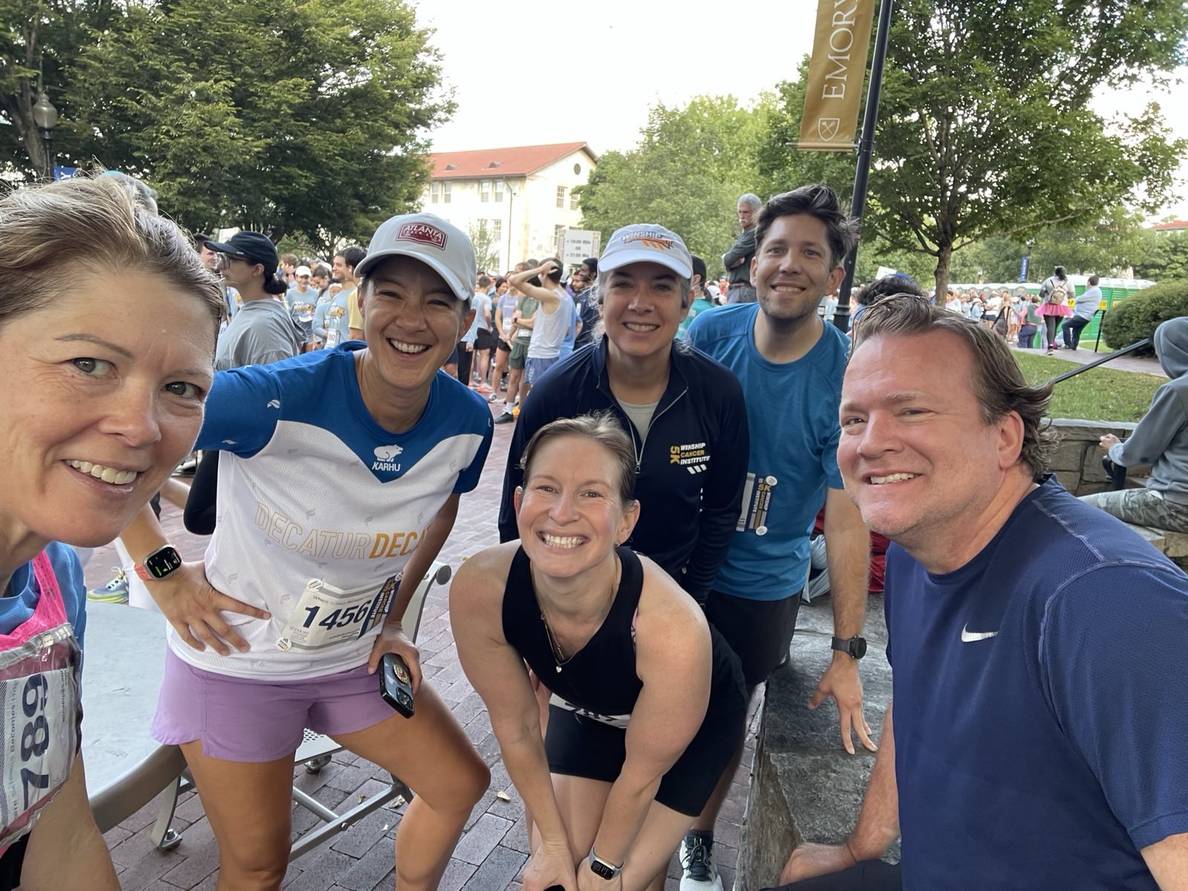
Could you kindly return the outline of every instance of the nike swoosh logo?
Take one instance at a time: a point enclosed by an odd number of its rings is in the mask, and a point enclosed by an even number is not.
[[[970,632],[967,625],[962,629],[961,636],[961,641],[964,643],[978,642],[996,637],[1000,631],[976,632]]]

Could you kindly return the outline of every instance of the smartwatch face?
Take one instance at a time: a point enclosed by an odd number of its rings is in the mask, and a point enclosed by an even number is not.
[[[159,550],[145,559],[145,567],[153,577],[160,579],[168,575],[181,566],[182,560],[175,548],[167,547]]]
[[[591,859],[590,864],[590,870],[602,878],[609,880],[615,878],[616,871],[600,861]]]
[[[851,655],[856,659],[860,659],[864,657],[867,651],[867,641],[863,638],[856,638],[850,642]]]

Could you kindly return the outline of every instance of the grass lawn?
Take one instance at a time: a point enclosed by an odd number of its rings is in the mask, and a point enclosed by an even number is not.
[[[1139,421],[1146,411],[1156,390],[1165,380],[1147,374],[1110,370],[1108,366],[1091,370],[1055,386],[1050,411],[1051,417],[1076,418],[1105,421]],[[1028,382],[1034,384],[1041,383],[1073,368],[1074,363],[1044,356],[1015,352],[1014,355]]]

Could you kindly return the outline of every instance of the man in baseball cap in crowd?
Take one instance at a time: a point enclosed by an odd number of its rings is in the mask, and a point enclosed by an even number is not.
[[[285,303],[277,297],[286,293],[287,285],[276,275],[279,262],[278,253],[272,241],[262,233],[240,231],[226,242],[206,241],[205,248],[225,255],[227,261],[223,273],[226,284],[236,289],[243,303],[219,338],[216,354],[216,368],[222,370],[253,364],[265,364],[298,355],[305,340],[304,332],[292,321]]]
[[[532,392],[521,411],[509,450],[499,522],[501,540],[518,538],[513,501],[514,490],[522,483],[521,454],[534,433],[552,420],[599,411],[610,411],[633,440],[639,471],[634,495],[641,503],[640,518],[627,544],[656,561],[700,602],[707,596],[738,519],[746,468],[748,429],[740,384],[726,368],[674,337],[690,303],[691,256],[681,238],[661,225],[628,225],[613,233],[597,265],[605,334],[556,365]]]

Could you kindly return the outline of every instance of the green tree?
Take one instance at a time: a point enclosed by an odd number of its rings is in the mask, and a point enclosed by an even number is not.
[[[105,165],[143,176],[159,191],[161,207],[186,227],[209,230],[235,225],[267,232],[276,239],[293,233],[326,251],[345,239],[364,241],[381,219],[414,206],[427,182],[424,134],[452,111],[452,104],[439,97],[440,65],[409,5],[397,0],[172,0],[144,5],[130,5],[125,16],[104,31],[89,31],[92,41],[68,74],[75,98],[80,151]]]
[[[1175,279],[1188,280],[1188,233],[1181,232],[1165,233],[1148,231],[1145,238],[1148,250],[1145,256],[1133,265],[1137,277],[1160,281]]]
[[[477,269],[498,273],[500,244],[496,241],[493,228],[487,220],[479,220],[477,224],[470,225],[468,233],[474,249]]]
[[[937,289],[947,286],[954,251],[995,234],[1023,241],[1039,232],[1075,221],[1089,224],[1124,204],[1152,210],[1165,202],[1184,143],[1168,138],[1158,107],[1150,106],[1130,117],[1107,123],[1088,106],[1096,88],[1129,85],[1144,76],[1160,76],[1184,61],[1188,10],[1180,0],[1086,0],[1057,4],[1033,0],[900,0],[895,8],[863,237],[878,236],[887,246],[933,256]],[[792,154],[803,105],[784,103],[776,115],[784,142],[764,147],[765,175],[802,176],[807,162]],[[780,94],[790,100],[796,91],[785,87]]]
[[[72,122],[77,112],[75,98],[66,87],[66,75],[76,63],[89,31],[103,31],[123,16],[123,4],[112,0],[0,0],[0,167],[31,181],[45,174],[48,163],[47,149],[31,113],[39,91],[43,88],[61,115],[61,123],[53,133],[55,155],[59,162],[77,161],[75,132]]]
[[[638,147],[628,152],[606,152],[580,194],[584,227],[601,231],[604,245],[612,230],[629,223],[650,222],[664,225],[681,235],[692,252],[705,260],[712,276],[720,266],[720,258],[738,234],[736,203],[740,194],[759,191],[756,154],[770,108],[770,100],[761,100],[754,109],[741,106],[733,97],[696,97],[683,108],[671,108],[660,104],[652,108]]]
[[[1052,227],[1038,231],[1028,240],[1003,236],[993,236],[973,243],[954,255],[950,271],[953,280],[963,282],[1008,282],[1018,279],[1021,257],[1030,255],[1028,280],[1039,281],[1049,275],[1056,264],[1075,274],[1122,275],[1148,257],[1152,249],[1148,232],[1142,227],[1141,216],[1122,207],[1114,207],[1092,215],[1087,225]]]

